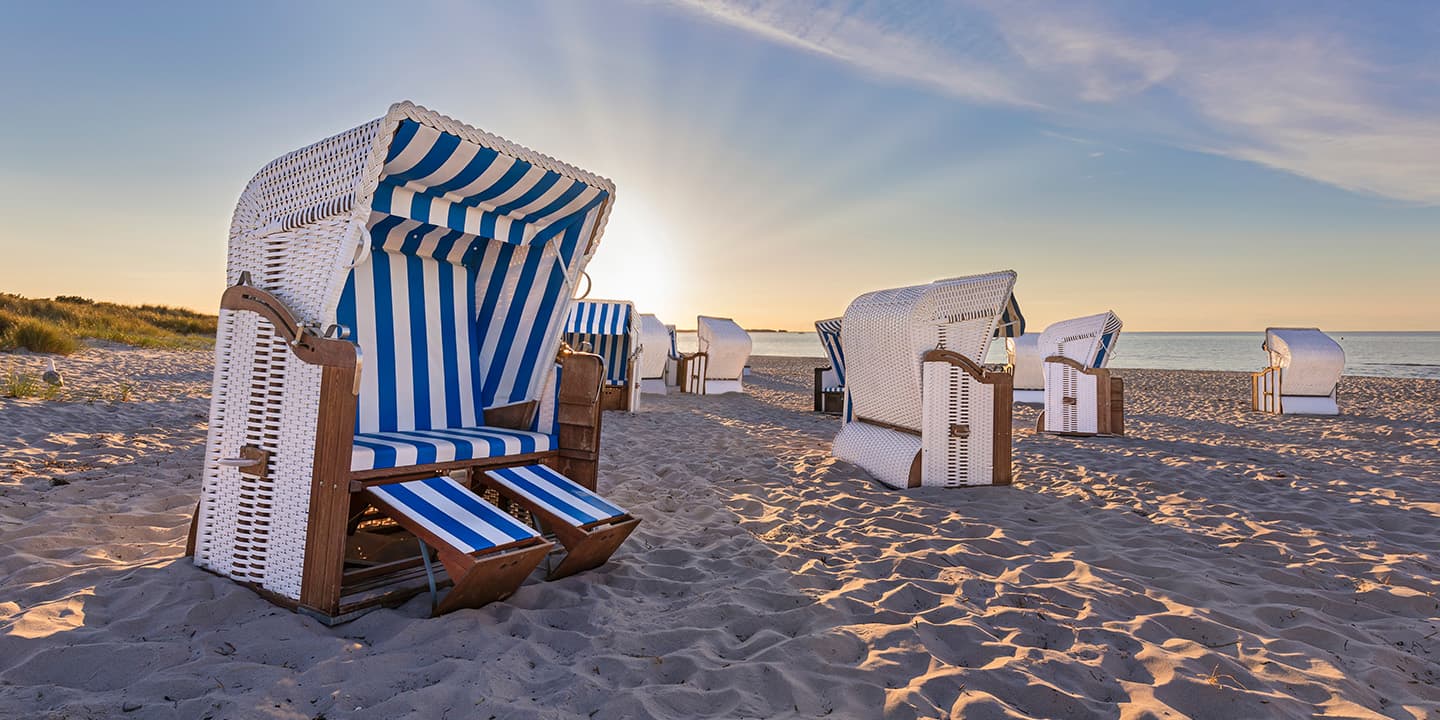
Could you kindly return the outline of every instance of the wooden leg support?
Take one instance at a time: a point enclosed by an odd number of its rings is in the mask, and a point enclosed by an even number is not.
[[[541,542],[535,544],[483,556],[479,558],[442,547],[436,549],[439,557],[453,583],[453,587],[439,602],[433,614],[439,616],[459,609],[478,607],[511,596],[553,548],[553,543]]]
[[[547,580],[555,580],[603,565],[636,528],[640,522],[639,518],[625,517],[595,528],[582,528],[568,527],[555,530],[556,537],[566,549],[566,556],[547,576]]]

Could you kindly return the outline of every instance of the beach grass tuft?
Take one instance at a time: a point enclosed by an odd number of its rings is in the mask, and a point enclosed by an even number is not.
[[[53,299],[31,299],[11,294],[0,293],[0,351],[27,349],[34,352],[70,355],[84,348],[83,338],[91,338],[139,347],[177,349],[199,349],[213,346],[217,317],[184,309],[155,305],[131,306],[97,301],[77,296],[60,296]]]

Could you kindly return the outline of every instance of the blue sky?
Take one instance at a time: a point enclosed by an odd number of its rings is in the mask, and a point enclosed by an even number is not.
[[[1299,323],[1341,329],[1440,329],[1440,5],[1429,3],[911,3],[659,0],[648,2],[116,4],[0,3],[0,151],[0,290],[35,296],[66,294],[214,309],[221,291],[228,219],[244,182],[264,163],[289,150],[379,116],[391,102],[407,98],[616,180],[616,212],[594,264],[595,296],[626,298],[685,327],[697,313],[731,315],[750,327],[805,328],[867,290],[1001,268],[1017,269],[1021,302],[1034,325],[1113,307],[1133,330],[1229,330]]]

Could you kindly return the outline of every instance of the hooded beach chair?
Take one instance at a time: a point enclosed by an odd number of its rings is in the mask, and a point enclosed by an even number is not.
[[[681,389],[685,392],[701,394],[716,394],[732,392],[744,392],[743,375],[752,347],[750,335],[732,319],[700,316],[696,319],[698,352],[682,356],[681,367]]]
[[[1039,338],[1039,347],[1044,377],[1044,409],[1037,424],[1037,431],[1073,435],[1123,435],[1123,380],[1112,376],[1106,366],[1114,353],[1123,324],[1112,311],[1061,321],[1048,326]]]
[[[566,478],[556,491],[589,501],[574,485],[594,489],[599,445],[602,363],[597,355],[558,353],[575,283],[596,249],[614,192],[611,182],[409,103],[399,103],[383,117],[280,158],[257,173],[240,198],[231,227],[226,290],[221,301],[212,402],[201,493],[189,548],[197,565],[254,587],[267,598],[333,623],[447,583],[454,586],[435,609],[442,612],[507,597],[544,558],[552,545],[449,475],[501,468],[549,467]]]
[[[845,375],[844,355],[841,343],[841,330],[843,318],[838,318],[816,321],[815,326],[818,337],[830,365],[814,369],[814,411],[835,414],[841,413],[843,408]]]
[[[981,365],[1015,283],[1015,272],[1006,271],[868,293],[852,301],[843,318],[847,402],[842,425],[833,445],[834,457],[856,464],[890,487],[945,486],[1008,484],[1011,480],[1012,383],[1009,373],[987,370]]]
[[[1044,376],[1043,365],[1039,347],[1040,334],[1025,334],[1020,336],[1006,339],[1007,360],[1014,375],[1015,391],[1015,403],[1044,404]]]
[[[639,409],[640,382],[639,359],[641,345],[640,318],[629,301],[591,300],[577,300],[572,305],[566,326],[564,341],[573,348],[597,354],[601,357],[605,368],[605,381],[601,398],[602,409],[635,412]]]
[[[673,361],[678,359],[678,353],[673,354],[673,336],[671,330],[654,314],[641,314],[640,319],[641,352],[639,361],[641,392],[652,394],[668,394],[667,380],[669,368]]]
[[[1252,376],[1252,407],[1258,411],[1282,414],[1338,415],[1337,395],[1339,382],[1345,367],[1345,355],[1343,349],[1335,340],[1316,328],[1268,328],[1262,348],[1269,354],[1270,366]]]

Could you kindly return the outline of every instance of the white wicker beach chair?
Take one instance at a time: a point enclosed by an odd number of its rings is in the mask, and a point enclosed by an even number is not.
[[[642,349],[639,362],[640,370],[641,393],[668,394],[668,370],[672,363],[671,352],[673,337],[670,329],[654,314],[642,314],[640,332]]]
[[[545,463],[593,489],[599,442],[601,362],[594,354],[556,355],[574,284],[598,245],[615,189],[609,181],[409,103],[399,103],[382,118],[279,158],[257,173],[240,198],[231,228],[226,290],[221,301],[211,413],[202,488],[190,542],[195,564],[250,585],[278,603],[336,622],[446,582],[454,584],[440,611],[506,597],[548,553],[551,544],[509,522],[469,488],[442,477],[449,473]],[[432,553],[446,572],[429,572]]]
[[[752,347],[750,335],[732,319],[700,316],[697,319],[697,335],[698,349],[696,353],[682,356],[681,391],[702,394],[716,394],[732,392],[744,392],[743,375]]]
[[[842,427],[834,442],[834,457],[859,465],[877,479],[893,487],[1009,484],[1011,477],[1012,384],[1009,373],[986,371],[981,364],[1016,280],[1015,272],[1005,271],[869,293],[854,300],[843,317],[847,402]]]
[[[832,414],[839,414],[843,411],[845,374],[845,364],[841,338],[842,318],[838,318],[816,321],[815,326],[817,335],[829,361],[829,366],[814,369],[814,411]]]
[[[1044,369],[1039,347],[1040,334],[1023,334],[1023,335],[1006,339],[1007,359],[1014,375],[1015,391],[1015,403],[1044,404]]]
[[[1039,338],[1039,353],[1043,357],[1044,389],[1044,410],[1039,419],[1037,430],[1050,433],[1078,435],[1123,435],[1123,380],[1112,376],[1106,366],[1114,353],[1122,327],[1120,319],[1112,312],[1057,322],[1046,328]]]
[[[1270,358],[1270,366],[1252,375],[1253,408],[1260,411],[1279,414],[1338,415],[1337,395],[1339,382],[1345,367],[1344,349],[1332,338],[1316,328],[1268,328],[1263,346]]]
[[[637,412],[640,404],[640,354],[642,344],[640,318],[629,301],[597,300],[579,300],[573,303],[566,326],[564,340],[573,348],[600,355],[605,367],[605,382],[601,398],[602,409]]]

